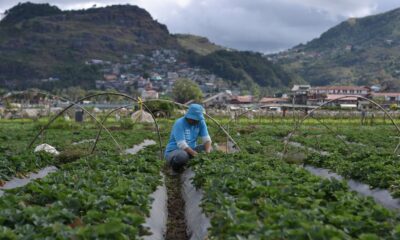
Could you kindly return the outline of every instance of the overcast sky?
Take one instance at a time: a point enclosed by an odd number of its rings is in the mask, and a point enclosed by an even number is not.
[[[190,33],[208,37],[212,41],[221,45],[238,49],[259,51],[268,53],[284,50],[317,37],[329,28],[350,17],[360,17],[383,12],[400,7],[400,0],[46,0],[31,0],[31,2],[42,3],[47,2],[62,9],[79,9],[92,7],[95,3],[98,7],[116,4],[127,4],[138,5],[150,12],[152,16],[160,22],[166,24],[171,33]],[[22,0],[0,0],[0,13],[5,11]]]

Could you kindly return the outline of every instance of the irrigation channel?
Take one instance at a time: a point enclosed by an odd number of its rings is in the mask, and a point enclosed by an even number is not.
[[[189,168],[185,169],[181,174],[173,174],[167,166],[165,169],[167,192],[168,190],[168,214],[167,229],[165,237],[166,240],[185,240],[189,239],[193,240],[202,239],[207,239],[208,229],[211,225],[210,220],[203,212],[202,208],[200,207],[201,201],[203,197],[203,193],[201,189],[197,189],[192,183],[192,179],[196,174]],[[214,144],[214,149],[222,152],[231,153],[239,151],[235,147],[234,143],[228,141],[228,143],[218,144]]]

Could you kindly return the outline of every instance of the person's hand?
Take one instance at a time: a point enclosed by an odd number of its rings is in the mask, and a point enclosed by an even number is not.
[[[184,150],[190,155],[194,157],[199,154],[194,150],[191,148],[189,147]]]
[[[197,156],[198,154],[199,153],[193,150],[191,154],[193,157]]]
[[[205,151],[206,153],[210,153],[212,149],[211,142],[209,141],[205,143]]]

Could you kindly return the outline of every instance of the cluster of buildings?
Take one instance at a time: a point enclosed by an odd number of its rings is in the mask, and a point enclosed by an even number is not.
[[[393,104],[397,106],[400,102],[400,93],[390,92],[381,92],[379,86],[332,86],[312,87],[309,85],[294,85],[291,91],[291,99],[293,104],[320,106],[318,105],[323,105],[335,107],[360,109],[367,108],[371,106],[370,100],[374,101],[383,106],[384,107],[389,107]]]
[[[158,98],[160,94],[166,94],[170,93],[176,80],[182,78],[188,78],[198,83],[204,94],[211,94],[227,88],[227,84],[220,78],[202,69],[189,67],[187,62],[179,60],[179,55],[177,50],[160,49],[162,50],[155,50],[149,55],[137,54],[130,58],[124,55],[125,63],[114,63],[97,59],[93,59],[85,63],[89,65],[100,65],[102,68],[103,79],[96,81],[96,88],[102,90],[107,90],[114,89],[121,92],[131,93],[135,92],[135,94],[140,96],[145,99]]]
[[[205,99],[203,103],[206,107],[223,108],[227,107],[231,109],[246,108],[257,106],[264,106],[276,111],[293,108],[311,109],[322,105],[338,109],[364,109],[369,108],[372,106],[369,100],[374,101],[384,107],[388,108],[394,105],[397,107],[400,103],[400,93],[388,92],[381,92],[379,86],[374,86],[370,87],[364,86],[319,86],[313,87],[309,85],[294,85],[289,93],[283,94],[279,97],[266,97],[258,99],[250,95],[244,96],[238,96],[233,94],[229,91],[222,92]]]
[[[221,91],[203,99],[202,103],[206,109],[214,109],[218,112],[233,113],[237,111],[241,112],[254,107],[259,107],[282,113],[282,117],[286,115],[287,110],[296,109],[302,109],[306,111],[322,105],[329,107],[333,110],[342,109],[365,110],[373,106],[370,102],[371,99],[385,108],[396,109],[400,103],[400,93],[390,92],[383,92],[376,86],[369,87],[365,86],[321,86],[313,87],[309,85],[294,85],[289,93],[276,97],[267,97],[259,98],[249,95],[238,95],[229,90]],[[63,107],[68,106],[69,103],[63,101],[57,97],[50,97],[43,93],[26,91],[28,92],[11,92],[1,97],[0,105],[0,118],[12,118],[27,117],[36,118],[40,116],[46,116],[51,113],[55,113],[61,111]],[[106,109],[118,107],[123,103],[98,102],[94,103],[84,101],[82,104],[87,107]],[[144,99],[154,98],[158,98],[158,92],[152,88],[148,89],[144,88],[142,95]],[[147,84],[152,85],[152,80],[146,80]]]

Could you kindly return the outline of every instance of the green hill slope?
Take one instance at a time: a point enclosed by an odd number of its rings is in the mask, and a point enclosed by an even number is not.
[[[200,55],[207,55],[219,50],[224,50],[225,48],[221,46],[215,44],[209,41],[207,38],[199,36],[188,34],[175,34],[176,39],[177,38],[178,42],[184,49],[191,50]]]
[[[242,51],[234,51],[220,50],[204,56],[195,56],[191,58],[192,65],[197,65],[209,70],[230,81],[233,83],[238,84],[241,82],[245,84],[251,83],[255,83],[262,87],[283,88],[289,86],[295,78],[280,67],[272,63],[259,53]]]
[[[400,9],[396,9],[386,13],[360,18],[352,18],[330,29],[319,37],[304,45],[300,45],[288,51],[275,55],[271,56],[277,63],[282,64],[285,69],[295,72],[300,75],[307,81],[315,85],[338,84],[373,84],[397,81],[400,73]]]
[[[190,35],[171,35],[166,26],[155,21],[147,11],[136,6],[126,5],[119,5],[102,8],[94,8],[85,10],[63,11],[48,4],[40,4],[25,3],[17,5],[6,12],[6,16],[0,22],[0,87],[7,88],[24,88],[37,86],[41,78],[57,77],[62,80],[57,83],[57,87],[80,86],[87,88],[93,88],[96,80],[102,77],[97,67],[85,65],[86,61],[90,59],[99,59],[122,63],[129,60],[132,54],[150,54],[152,50],[167,49],[178,50],[180,61],[187,61],[193,67],[199,66],[228,80],[234,85],[242,84],[246,86],[256,83],[264,87],[287,87],[292,77],[278,66],[270,62],[260,54],[226,50],[222,47],[209,42],[206,38]]]
[[[82,11],[62,11],[44,4],[39,5],[27,3],[20,4],[9,10],[7,15],[0,23],[0,83],[16,84],[31,79],[62,75],[72,69],[90,73],[91,69],[85,69],[84,62],[89,59],[96,58],[111,60],[120,60],[125,54],[144,53],[154,49],[167,48],[180,48],[175,38],[169,34],[166,26],[154,21],[148,12],[136,6],[114,6],[103,8],[90,9]],[[84,74],[75,76],[75,78],[85,77]],[[48,14],[49,8],[56,9]]]

